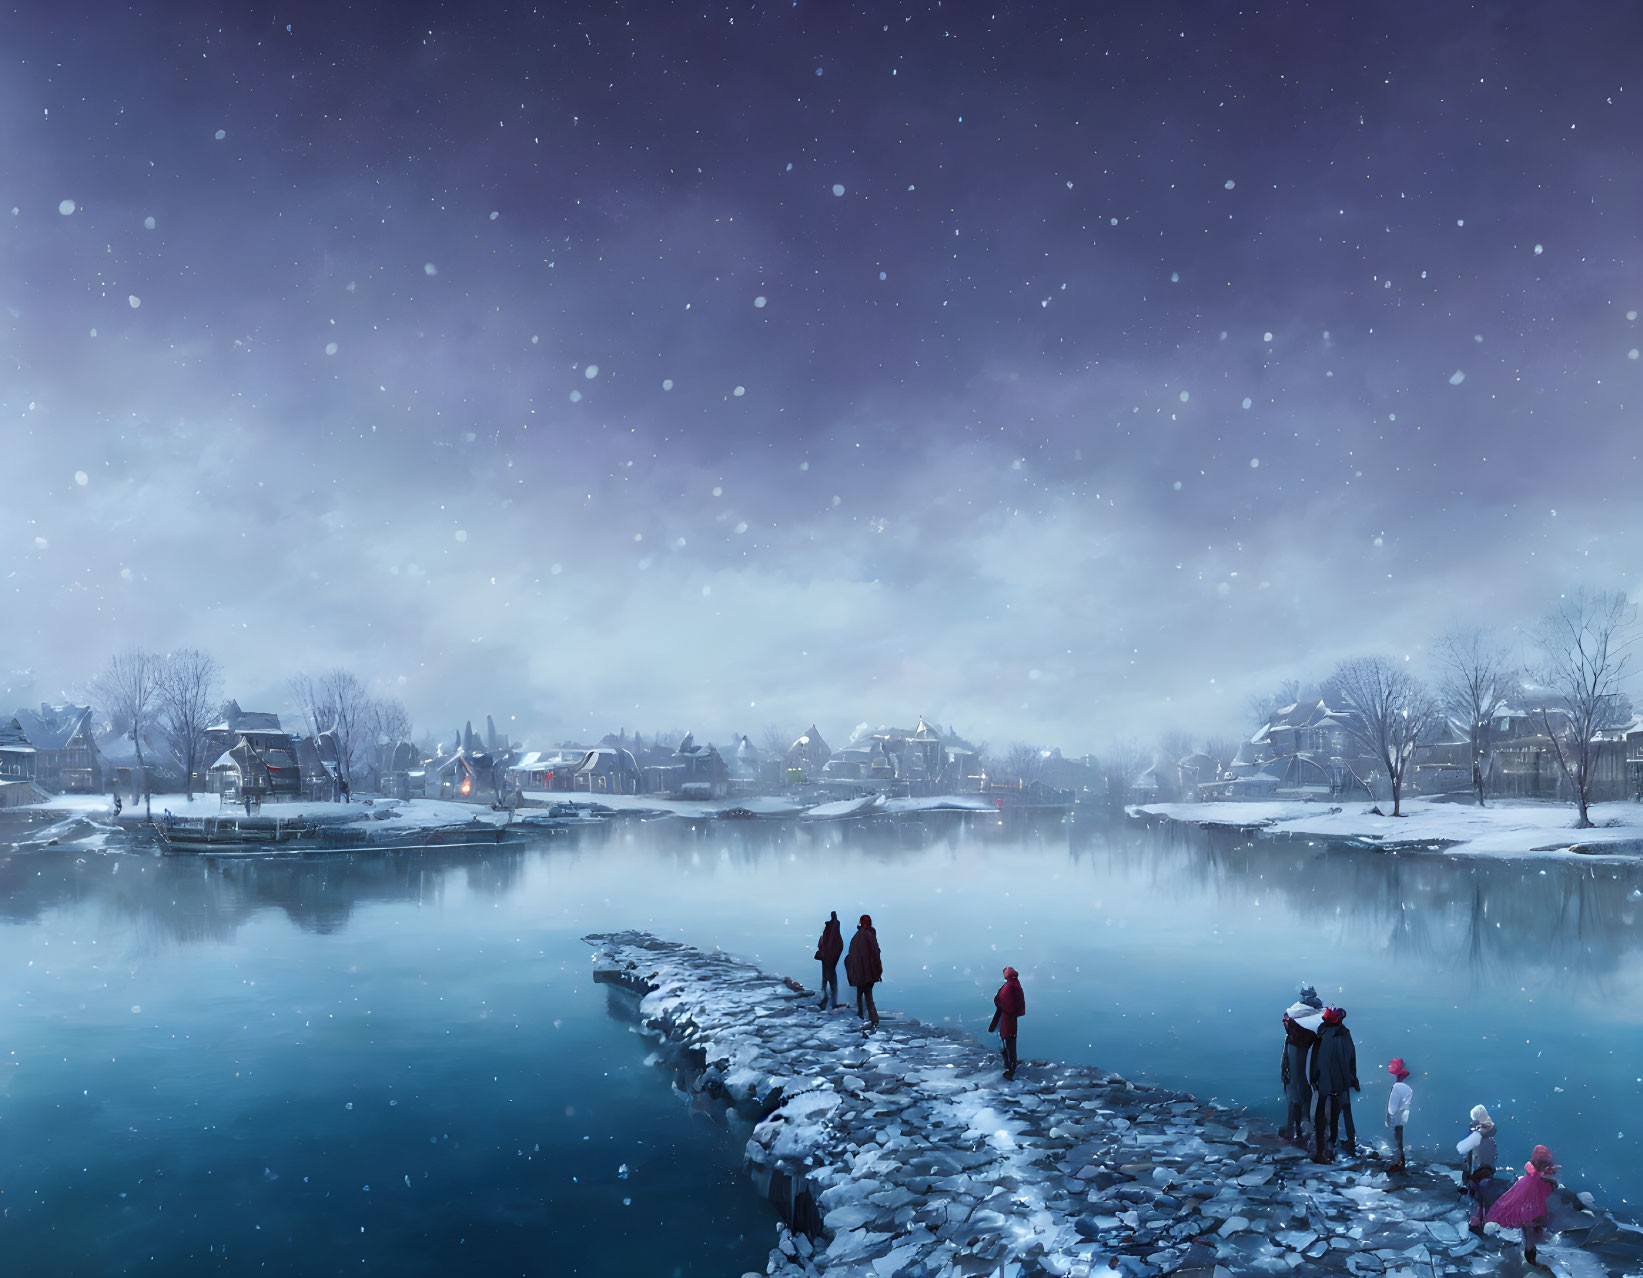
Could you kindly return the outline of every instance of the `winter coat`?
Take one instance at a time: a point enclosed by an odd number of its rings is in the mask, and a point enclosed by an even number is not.
[[[1296,1018],[1296,1009],[1292,1007],[1285,1015],[1283,1022],[1286,1038],[1281,1061],[1280,1077],[1286,1101],[1304,1107],[1310,1103],[1310,1089],[1308,1081],[1308,1056],[1317,1041],[1316,1032]],[[1306,1012],[1315,1018],[1310,1009]]]
[[[1344,1024],[1326,1024],[1319,1029],[1317,1045],[1313,1053],[1310,1070],[1310,1081],[1317,1092],[1323,1095],[1333,1095],[1352,1090],[1361,1090],[1356,1068],[1355,1046],[1350,1032]]]
[[[1013,976],[1006,979],[993,999],[997,1010],[997,1031],[1003,1038],[1014,1038],[1017,1034],[1017,1018],[1026,1014],[1024,994],[1018,977]]]
[[[835,919],[829,919],[825,924],[816,951],[815,958],[830,967],[837,963],[844,949],[840,922]]]
[[[882,960],[875,930],[872,926],[859,926],[852,938],[845,962],[847,980],[852,987],[861,988],[868,987],[883,980]]]
[[[1466,1178],[1469,1181],[1492,1178],[1496,1166],[1497,1146],[1492,1126],[1485,1135],[1480,1130],[1478,1143],[1468,1151],[1467,1157]]]
[[[1550,1176],[1538,1169],[1526,1171],[1487,1211],[1484,1219],[1508,1228],[1521,1228],[1545,1217],[1547,1213],[1547,1202],[1556,1183],[1555,1176]]]
[[[1404,1081],[1395,1081],[1391,1089],[1388,1102],[1386,1123],[1390,1127],[1399,1127],[1408,1125],[1412,1101],[1412,1088]]]

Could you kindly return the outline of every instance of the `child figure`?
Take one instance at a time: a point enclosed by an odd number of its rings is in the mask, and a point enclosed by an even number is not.
[[[1402,1173],[1406,1172],[1404,1141],[1404,1129],[1408,1122],[1412,1103],[1412,1090],[1407,1081],[1411,1074],[1402,1058],[1394,1058],[1386,1067],[1394,1079],[1388,1101],[1386,1123],[1393,1129],[1397,1150],[1396,1161],[1387,1168],[1389,1172]]]
[[[1463,1186],[1475,1204],[1469,1226],[1474,1232],[1482,1233],[1483,1216],[1498,1196],[1494,1175],[1497,1155],[1496,1128],[1485,1106],[1479,1104],[1470,1111],[1470,1132],[1457,1146],[1457,1152],[1464,1155]]]
[[[1485,1222],[1491,1221],[1504,1227],[1522,1229],[1525,1261],[1530,1265],[1537,1265],[1537,1248],[1545,1233],[1548,1200],[1557,1183],[1557,1176],[1560,1170],[1548,1148],[1538,1144],[1524,1167],[1524,1173],[1495,1203],[1485,1214]]]

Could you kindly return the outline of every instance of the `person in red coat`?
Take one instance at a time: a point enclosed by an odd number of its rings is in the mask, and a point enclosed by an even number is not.
[[[835,1008],[839,1005],[838,996],[837,965],[844,949],[840,922],[835,910],[826,922],[814,957],[822,963],[822,992],[821,1009],[826,1010],[830,1005]]]
[[[1002,972],[1004,982],[995,996],[995,1012],[988,1031],[996,1030],[1001,1036],[1006,1079],[1013,1080],[1018,1062],[1016,1046],[1018,1017],[1025,1015],[1025,1001],[1017,970],[1007,965]]]
[[[865,1020],[870,1018],[871,1027],[876,1028],[880,1022],[873,996],[873,986],[883,979],[883,971],[880,949],[870,915],[863,914],[849,947],[845,962],[847,981],[856,990],[858,1017]]]

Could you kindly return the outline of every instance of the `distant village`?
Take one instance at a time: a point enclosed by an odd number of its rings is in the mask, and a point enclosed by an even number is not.
[[[140,770],[129,729],[118,731],[106,713],[86,704],[39,704],[0,719],[0,806],[35,802],[49,793],[119,793],[131,798],[151,793],[216,793],[225,801],[342,800],[345,781],[353,794],[518,805],[562,795],[650,795],[682,800],[813,791],[831,797],[984,794],[1005,802],[1110,804],[1257,799],[1385,800],[1389,787],[1382,762],[1364,748],[1354,711],[1315,694],[1272,708],[1249,738],[1192,743],[1179,736],[1152,750],[1122,747],[1105,757],[1063,756],[1058,749],[1016,746],[995,758],[951,730],[918,718],[913,727],[866,730],[834,749],[813,724],[789,742],[731,734],[721,743],[617,731],[592,742],[532,749],[511,741],[487,715],[481,732],[468,725],[430,747],[388,737],[352,747],[333,729],[293,733],[276,713],[224,702],[204,729],[192,777],[162,731],[149,732]],[[1415,749],[1404,792],[1421,795],[1467,794],[1480,779],[1488,797],[1567,800],[1569,787],[1556,761],[1553,737],[1569,728],[1565,710],[1537,704],[1531,688],[1520,702],[1501,705],[1490,718],[1479,758],[1467,723],[1442,715]],[[1591,801],[1635,798],[1643,788],[1643,717],[1596,734]]]
[[[1563,602],[1541,630],[1542,665],[1531,678],[1488,630],[1453,630],[1430,646],[1437,681],[1428,686],[1401,663],[1377,657],[1345,661],[1312,690],[1295,681],[1248,706],[1252,732],[1239,738],[1171,732],[1149,745],[1121,741],[1096,756],[1028,743],[993,749],[921,715],[908,727],[862,725],[835,746],[815,726],[704,739],[684,729],[647,735],[620,729],[596,739],[538,746],[512,740],[490,718],[418,744],[405,706],[372,696],[363,682],[343,669],[289,681],[300,725],[220,697],[221,674],[210,656],[192,649],[161,656],[128,649],[89,685],[85,703],[45,702],[0,715],[0,807],[30,805],[56,794],[216,794],[221,805],[351,800],[355,795],[434,799],[507,807],[552,805],[567,796],[653,796],[692,801],[777,794],[816,802],[864,797],[986,796],[1000,807],[1102,807],[1114,813],[1131,804],[1270,799],[1399,803],[1411,795],[1485,802],[1491,798],[1576,802],[1584,825],[1590,803],[1643,798],[1643,722],[1624,691],[1636,614],[1622,594],[1578,595]]]
[[[0,719],[0,806],[28,804],[55,793],[216,794],[224,805],[286,801],[337,801],[370,795],[514,806],[555,801],[560,796],[648,795],[685,800],[807,792],[825,797],[993,794],[1003,803],[1071,800],[1100,786],[1103,775],[1092,758],[1063,759],[1057,751],[1029,751],[1031,766],[1008,774],[957,733],[918,718],[913,727],[861,731],[835,749],[814,725],[790,739],[766,729],[761,742],[732,732],[722,742],[698,741],[692,732],[646,736],[620,729],[595,741],[531,748],[498,731],[491,715],[477,732],[470,721],[448,738],[420,745],[403,736],[335,726],[293,732],[275,711],[245,709],[232,699],[215,708],[191,752],[156,716],[143,735],[142,762],[129,721],[117,724],[111,712],[88,704],[39,704]]]

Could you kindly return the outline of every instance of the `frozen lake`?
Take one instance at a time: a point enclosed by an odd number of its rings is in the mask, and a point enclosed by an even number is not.
[[[207,1272],[242,1271],[414,1274],[452,1271],[721,1275],[762,1268],[774,1220],[740,1179],[742,1134],[681,1105],[590,979],[584,932],[631,927],[734,950],[813,984],[812,950],[826,912],[875,915],[887,970],[879,1006],[984,1031],[1002,963],[1020,968],[1030,1007],[1020,1032],[1023,1057],[1081,1060],[1279,1113],[1279,1015],[1303,977],[1350,1011],[1365,1089],[1358,1106],[1360,1137],[1381,1138],[1388,1057],[1402,1055],[1416,1071],[1412,1142],[1451,1152],[1472,1103],[1486,1102],[1500,1124],[1503,1162],[1521,1161],[1536,1141],[1552,1145],[1574,1183],[1626,1216],[1643,1187],[1637,1122],[1643,1065],[1643,866],[1559,859],[1455,859],[1252,843],[1194,832],[1077,836],[1057,826],[1023,843],[943,839],[926,848],[830,846],[764,824],[705,837],[659,828],[473,860],[425,853],[282,863],[46,851],[0,855],[0,1207],[0,1240],[21,1270]]]

